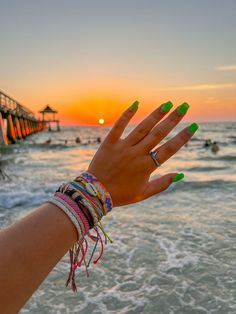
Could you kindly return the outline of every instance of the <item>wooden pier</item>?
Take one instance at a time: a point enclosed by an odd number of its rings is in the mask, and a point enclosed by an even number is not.
[[[32,134],[44,130],[46,126],[45,122],[37,119],[36,118],[33,112],[8,95],[1,91],[0,92],[0,145],[5,144],[3,145],[7,145],[10,143],[15,143],[19,140],[23,139]]]

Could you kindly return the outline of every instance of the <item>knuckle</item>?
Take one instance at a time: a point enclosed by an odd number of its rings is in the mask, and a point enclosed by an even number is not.
[[[179,116],[175,113],[169,116],[169,123],[167,124],[171,123],[173,125],[177,124],[179,119]]]
[[[128,117],[127,116],[126,114],[127,113],[123,114],[119,120],[119,124],[123,124],[123,123],[127,122]]]
[[[161,139],[165,137],[167,133],[165,127],[160,127],[154,134],[155,137],[160,138],[161,138]]]
[[[180,141],[182,144],[186,142],[188,139],[189,138],[187,133],[185,132],[181,132],[179,137],[180,139]]]
[[[123,117],[126,119],[131,119],[129,118],[133,115],[133,111],[129,109],[125,111],[122,116]]]
[[[174,152],[173,146],[169,145],[171,146],[167,146],[165,151],[167,156],[171,156]]]
[[[121,129],[121,125],[122,124],[118,123],[114,125],[112,129],[113,132],[117,132]]]
[[[174,151],[173,146],[170,145],[166,145],[166,147],[164,146],[160,153],[161,162],[163,163],[165,161],[171,156],[173,155]]]
[[[142,136],[145,136],[147,132],[145,126],[141,125],[137,130],[137,133]]]
[[[165,115],[165,113],[159,110],[159,108],[153,112],[151,116],[151,118],[153,121],[154,122],[158,121],[161,117],[161,115],[162,117],[164,113]]]

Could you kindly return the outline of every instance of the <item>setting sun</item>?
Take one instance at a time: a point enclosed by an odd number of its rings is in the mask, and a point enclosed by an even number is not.
[[[102,124],[100,125],[104,124],[105,120],[102,118],[101,118],[98,120],[99,124]]]

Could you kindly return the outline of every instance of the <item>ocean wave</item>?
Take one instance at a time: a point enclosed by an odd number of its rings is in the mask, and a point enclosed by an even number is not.
[[[16,147],[15,145],[4,145],[4,146],[0,144],[0,158],[1,156],[1,155],[8,154],[14,152]]]
[[[60,142],[48,144],[44,143],[29,143],[25,144],[25,148],[27,149],[31,149],[40,150],[40,149],[49,151],[52,150],[64,150],[78,148],[88,147],[93,146],[97,144],[97,142],[84,142],[77,144],[71,141],[66,144],[64,143],[58,143]]]
[[[0,197],[0,207],[7,209],[9,209],[13,208],[17,206],[35,206],[41,204],[47,200],[49,199],[52,194],[47,191],[42,190],[36,191],[29,191],[23,190],[25,191],[18,191],[2,192],[1,190]]]
[[[202,142],[206,140],[204,139],[196,137],[193,137],[189,140],[192,142]]]
[[[232,161],[236,161],[236,155],[226,155],[224,156],[206,156],[198,158],[200,160],[210,161],[212,160],[227,161],[231,162]]]
[[[205,172],[210,171],[214,171],[225,170],[229,168],[230,167],[224,166],[226,167],[203,167],[198,166],[194,167],[188,168],[185,170],[192,171],[197,171],[195,172],[199,171],[203,172],[207,171]]]
[[[184,190],[199,190],[208,188],[213,189],[236,189],[236,183],[235,181],[217,180],[211,180],[207,181],[182,181],[180,184],[183,186]]]
[[[52,149],[63,149],[71,147],[74,147],[71,145],[72,146],[65,144],[57,143],[53,144],[39,143],[27,143],[26,148],[28,148],[33,149],[31,148],[39,149],[37,148],[41,149],[41,148],[49,150]]]
[[[184,269],[186,267],[196,266],[199,260],[198,256],[193,255],[191,252],[187,252],[186,250],[182,251],[181,250],[177,248],[176,244],[172,241],[161,237],[157,239],[157,241],[161,249],[165,252],[166,258],[166,260],[159,265],[160,270],[168,273],[170,271],[179,269],[180,270]]]

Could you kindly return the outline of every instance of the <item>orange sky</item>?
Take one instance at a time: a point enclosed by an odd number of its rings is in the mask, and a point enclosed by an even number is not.
[[[186,101],[190,104],[190,109],[184,121],[236,121],[236,44],[235,37],[236,21],[235,17],[236,1],[208,1],[204,0],[192,1],[181,0],[175,1],[138,1],[134,0],[106,1],[71,1],[69,5],[67,0],[33,1],[24,2],[13,0],[3,2],[1,6],[0,33],[1,43],[0,74],[0,89],[37,113],[48,104],[60,112],[58,116],[62,124],[76,124],[97,125],[99,118],[105,118],[105,125],[113,124],[123,110],[136,100],[140,100],[140,108],[132,122],[136,123],[162,103],[171,100],[176,106]]]
[[[58,118],[66,125],[71,124],[98,125],[98,118],[105,118],[105,125],[113,124],[123,110],[136,100],[140,101],[139,109],[132,121],[133,123],[137,123],[158,106],[162,103],[170,100],[177,106],[186,100],[190,105],[190,109],[187,116],[185,117],[185,121],[232,121],[236,120],[236,101],[235,92],[233,88],[225,86],[221,88],[220,86],[194,86],[167,88],[154,88],[148,84],[140,82],[134,82],[124,79],[119,81],[114,78],[109,81],[101,81],[97,83],[91,80],[75,83],[72,85],[54,86],[54,89],[45,87],[38,96],[38,91],[31,90],[24,98],[24,103],[36,112],[42,109],[47,103],[59,111]]]

